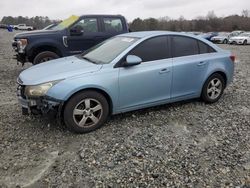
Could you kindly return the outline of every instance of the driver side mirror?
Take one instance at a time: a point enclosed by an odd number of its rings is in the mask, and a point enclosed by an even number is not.
[[[126,57],[126,61],[124,65],[125,67],[137,65],[141,64],[142,60],[140,57],[133,55],[129,55]]]
[[[73,36],[79,36],[83,35],[84,32],[83,27],[82,27],[78,25],[76,26],[74,26],[74,27],[70,29],[70,35]]]

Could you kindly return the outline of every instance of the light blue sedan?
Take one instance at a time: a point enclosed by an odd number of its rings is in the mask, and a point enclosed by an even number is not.
[[[40,113],[44,114],[56,112],[57,116],[63,119],[68,128],[74,132],[83,133],[92,131],[102,126],[110,115],[188,99],[195,98],[202,98],[205,102],[210,103],[218,101],[222,95],[225,88],[228,84],[232,82],[234,69],[234,63],[235,57],[228,51],[224,50],[204,39],[191,35],[181,33],[158,31],[151,32],[138,32],[123,34],[107,40],[82,54],[54,60],[34,66],[22,72],[18,79],[18,98],[24,114],[35,114]]]

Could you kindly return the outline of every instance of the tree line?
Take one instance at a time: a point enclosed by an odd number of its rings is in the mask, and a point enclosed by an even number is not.
[[[216,31],[226,31],[241,30],[250,31],[250,10],[243,10],[241,15],[232,15],[225,17],[217,17],[214,11],[209,11],[206,16],[200,16],[194,19],[190,20],[185,19],[182,15],[179,19],[172,19],[168,16],[156,19],[157,18],[149,18],[145,19],[137,18],[133,20],[133,21],[129,23],[130,29],[132,31],[158,30],[179,31],[199,31],[203,32]],[[23,23],[27,25],[33,26],[34,28],[39,29],[43,28],[53,23],[58,22],[58,20],[52,20],[47,17],[40,16],[36,16],[31,18],[19,16],[17,17],[6,16],[2,18],[0,24],[15,25]]]
[[[25,24],[31,26],[32,26],[37,29],[41,29],[53,23],[57,22],[59,21],[49,19],[47,16],[37,16],[29,18],[30,17],[17,16],[19,17],[6,16],[4,17],[3,17],[0,23],[2,24],[11,25]]]
[[[199,31],[203,32],[218,31],[228,31],[230,32],[234,30],[239,30],[250,31],[250,11],[248,10],[243,10],[241,15],[232,15],[225,17],[217,17],[214,12],[215,11],[211,11],[205,16],[200,16],[195,19],[189,20],[186,19],[182,16],[178,19],[175,20],[168,17],[163,17],[158,19],[152,18],[143,19],[137,18],[135,19],[129,24],[132,31],[156,30],[181,31]]]

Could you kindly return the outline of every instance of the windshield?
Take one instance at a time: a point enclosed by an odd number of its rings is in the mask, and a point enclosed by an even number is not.
[[[52,30],[60,30],[64,29],[68,27],[74,23],[79,19],[79,16],[71,15],[73,16],[71,16],[68,18],[64,20],[54,27],[50,29]]]
[[[218,32],[218,36],[227,36],[231,33],[224,32],[220,32],[219,34]]]
[[[83,59],[85,59],[91,62],[98,64],[107,64],[111,62],[113,60],[126,49],[133,44],[138,40],[138,38],[128,37],[122,37],[118,36],[107,40],[95,46],[89,50],[88,50],[81,55]]]
[[[249,37],[250,35],[250,33],[243,33],[238,36]]]

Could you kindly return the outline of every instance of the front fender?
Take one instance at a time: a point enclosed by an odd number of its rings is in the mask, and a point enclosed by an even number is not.
[[[48,91],[46,95],[49,97],[51,97],[61,101],[66,101],[73,95],[78,92],[82,90],[89,89],[97,89],[102,91],[106,93],[110,98],[112,102],[113,106],[113,112],[115,111],[118,106],[118,94],[119,90],[118,83],[118,73],[117,69],[113,69],[113,70],[109,72],[105,72],[100,76],[96,75],[96,72],[91,73],[68,79],[66,79],[60,82],[54,86]]]
[[[65,52],[65,47],[63,45],[62,41],[54,39],[48,39],[50,38],[46,39],[42,38],[37,40],[36,39],[33,43],[32,40],[27,47],[26,50],[26,54],[30,57],[32,56],[35,50],[41,47],[45,46],[49,46],[55,48],[64,56]]]

